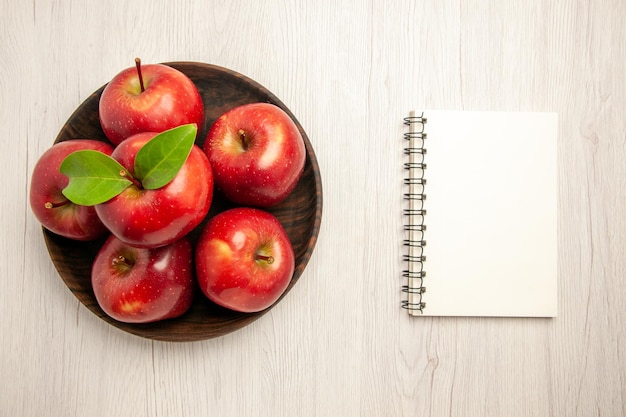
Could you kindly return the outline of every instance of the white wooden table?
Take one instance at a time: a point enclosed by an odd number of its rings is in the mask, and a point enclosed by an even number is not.
[[[626,28],[626,4],[622,1],[344,1],[118,1],[0,0],[0,144],[2,189],[0,271],[0,416],[121,416],[617,416],[626,414]],[[309,135],[320,164],[324,190],[324,213],[318,245],[301,280],[280,304],[252,325],[221,338],[189,343],[159,343],[125,333],[103,322],[78,302],[56,273],[26,199],[32,167],[74,109],[89,95],[137,57],[145,62],[196,61],[221,65],[251,77],[272,91],[292,110]],[[559,315],[556,319],[410,318],[400,307],[400,249],[396,232],[402,219],[396,205],[400,168],[388,162],[397,156],[402,117],[413,107],[456,109],[554,111],[559,112]]]

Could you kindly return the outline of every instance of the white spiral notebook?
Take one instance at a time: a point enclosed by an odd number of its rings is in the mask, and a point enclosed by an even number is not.
[[[557,113],[444,111],[412,112],[405,120],[405,204],[404,211],[403,306],[411,315],[448,316],[555,317],[557,313]]]

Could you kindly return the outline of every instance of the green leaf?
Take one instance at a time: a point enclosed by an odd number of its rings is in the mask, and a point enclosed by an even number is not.
[[[136,156],[134,166],[134,172],[136,177],[145,189],[158,189],[168,184],[177,174],[187,159],[193,147],[198,127],[194,124],[186,124],[163,132],[154,137],[139,150]]]
[[[63,160],[60,166],[60,172],[69,178],[69,184],[61,191],[70,201],[78,205],[91,206],[106,202],[120,193],[133,182],[128,178],[129,174],[122,165],[109,156],[101,152],[92,150],[80,150],[72,153]]]

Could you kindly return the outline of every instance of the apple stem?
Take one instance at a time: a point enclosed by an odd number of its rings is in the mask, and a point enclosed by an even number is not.
[[[122,265],[127,267],[131,267],[132,266],[132,262],[131,262],[125,257],[122,255],[116,256],[118,257],[113,258],[112,263],[114,266],[118,266]]]
[[[272,256],[268,256],[257,254],[255,258],[257,260],[262,260],[267,262],[267,264],[271,264],[274,262],[274,258]]]
[[[238,133],[244,150],[247,150],[249,146],[249,142],[247,139],[247,137],[245,132],[243,129],[239,129]]]
[[[69,200],[64,200],[64,201],[56,203],[52,202],[49,201],[44,203],[44,207],[47,209],[51,209],[61,207],[68,204],[69,202]]]
[[[136,57],[135,60],[138,76],[140,84],[140,87],[142,94],[145,90],[144,83],[142,75],[141,66],[141,62],[140,58]]]
[[[126,178],[130,181],[132,182],[132,184],[141,189],[143,188],[142,184],[136,179],[128,172],[125,170],[121,170],[119,174],[121,175],[119,176]]]

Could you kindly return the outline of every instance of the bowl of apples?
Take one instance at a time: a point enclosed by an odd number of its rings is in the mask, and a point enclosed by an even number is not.
[[[50,257],[62,280],[82,304],[104,321],[129,333],[148,339],[179,342],[203,340],[223,336],[253,323],[283,299],[300,278],[315,248],[322,218],[322,186],[318,163],[308,136],[294,115],[276,96],[254,80],[226,68],[198,62],[173,62],[143,66],[138,59],[135,66],[124,69],[91,95],[71,115],[48,150],[42,154],[33,171],[29,197],[33,213],[42,225],[43,235]]]

